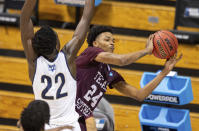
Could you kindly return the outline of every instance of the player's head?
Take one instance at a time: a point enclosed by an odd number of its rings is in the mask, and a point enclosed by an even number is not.
[[[51,114],[47,113],[49,111],[49,107],[47,103],[43,101],[37,100],[36,100],[32,102],[28,105],[28,107],[23,110],[21,114],[20,121],[18,123],[18,127],[20,127],[20,130],[23,131],[44,131],[45,122],[46,123],[50,122],[49,121],[49,117],[50,115]],[[47,110],[47,111],[44,110],[48,109]]]
[[[33,49],[38,56],[43,56],[49,59],[52,59],[52,57],[56,56],[56,55],[58,52],[60,48],[60,45],[59,40],[57,34],[51,27],[47,26],[42,26],[35,34],[33,39],[32,40],[32,45]]]
[[[98,47],[104,50],[105,51],[109,52],[113,52],[114,48],[114,40],[112,32],[113,34],[113,32],[111,28],[110,27],[100,26],[96,26],[92,27],[89,33],[87,38],[87,42],[89,46],[93,46]]]
[[[43,112],[44,117],[45,121],[45,123],[49,124],[50,114],[50,110],[49,106],[45,101],[39,100],[35,100],[31,102],[30,102],[27,108],[30,108],[34,110],[41,110],[39,111]],[[37,109],[34,109],[35,108]]]

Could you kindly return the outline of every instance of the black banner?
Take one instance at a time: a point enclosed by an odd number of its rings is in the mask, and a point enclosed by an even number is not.
[[[85,0],[55,0],[55,3],[60,4],[72,5],[71,6],[73,5],[76,6],[74,5],[79,6],[84,6],[85,4]]]
[[[0,13],[0,24],[3,25],[13,25],[18,26],[19,24],[20,15],[18,14],[11,13],[7,12],[7,9],[12,9],[21,10],[25,2],[25,0],[4,0],[4,6],[3,13]],[[36,5],[34,10],[34,14],[33,17],[31,17],[32,20],[34,25],[38,23],[38,1],[40,0],[37,0]]]
[[[17,25],[15,26],[19,25],[19,18],[20,20],[19,15],[10,14],[4,13],[0,13],[0,24],[3,25]]]
[[[16,14],[2,13],[0,13],[0,25],[6,25],[19,26],[20,16],[21,15]],[[34,25],[38,24],[37,23],[37,17],[33,16],[31,18]]]
[[[143,129],[143,131],[178,131],[175,129],[168,128],[162,127],[158,127],[145,125],[142,125]]]
[[[185,31],[175,30],[171,30],[171,32],[175,35],[178,40],[179,43],[182,43],[195,44],[199,43],[199,33],[197,32],[191,32]]]
[[[26,0],[4,0],[5,6],[4,4],[5,8],[12,9],[19,9],[20,10],[22,8],[25,1]]]
[[[190,27],[194,27],[199,28],[199,0],[177,0],[176,9],[175,27],[175,30],[178,25],[181,26]]]

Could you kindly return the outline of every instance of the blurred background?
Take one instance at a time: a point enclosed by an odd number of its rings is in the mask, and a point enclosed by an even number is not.
[[[103,0],[100,5],[97,6],[95,12],[91,25],[101,25],[113,27],[114,35],[116,40],[115,49],[115,53],[122,54],[140,50],[144,48],[147,39],[149,35],[159,30],[169,30],[175,34],[179,41],[179,47],[178,51],[183,53],[183,59],[178,63],[174,69],[179,75],[191,77],[194,100],[188,104],[183,106],[167,105],[171,107],[183,109],[188,109],[190,112],[191,126],[193,131],[198,131],[199,115],[199,32],[199,1],[195,0]],[[34,99],[30,79],[29,81],[27,65],[20,37],[19,22],[20,10],[25,0],[0,0],[0,131],[13,131],[17,130],[16,123],[23,108],[26,107],[29,102]],[[71,39],[75,28],[82,14],[83,8],[71,6],[56,4],[54,0],[38,0],[38,2],[32,17],[35,27],[35,31],[38,30],[41,25],[45,25],[47,24],[53,27],[58,34],[62,46]],[[110,103],[114,110],[115,118],[115,131],[141,131],[138,115],[141,105],[146,102],[138,102],[122,95],[114,89],[109,89],[106,94],[105,97]],[[143,72],[155,72],[163,68],[165,60],[159,59],[151,55],[145,57],[130,65],[122,67],[113,66],[125,79],[130,84],[140,89],[140,82]],[[86,41],[80,51],[81,53],[87,46]]]

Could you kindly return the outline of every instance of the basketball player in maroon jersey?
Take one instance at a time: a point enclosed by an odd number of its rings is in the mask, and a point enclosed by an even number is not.
[[[153,35],[150,36],[146,44],[146,48],[142,50],[135,52],[127,54],[119,55],[113,53],[114,47],[114,39],[111,28],[100,26],[96,26],[91,29],[88,35],[87,40],[89,47],[83,51],[80,55],[76,60],[77,72],[77,88],[76,107],[76,111],[82,116],[86,123],[87,129],[92,128],[95,130],[94,127],[90,127],[93,120],[92,116],[92,112],[96,107],[98,103],[106,91],[108,85],[110,89],[115,88],[120,92],[124,94],[129,97],[133,98],[139,101],[143,101],[158,85],[165,76],[172,70],[175,65],[182,57],[182,55],[178,58],[175,56],[166,61],[164,68],[157,76],[142,89],[138,89],[135,87],[130,85],[124,80],[120,74],[113,70],[111,68],[108,64],[116,65],[121,66],[127,65],[132,63],[144,56],[152,53],[153,47]]]

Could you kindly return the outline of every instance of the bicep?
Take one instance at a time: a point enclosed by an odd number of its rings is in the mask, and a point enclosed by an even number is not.
[[[120,82],[114,84],[113,87],[121,93],[129,97],[131,97],[135,99],[137,99],[137,93],[138,89],[128,84],[124,81],[120,81]]]
[[[65,45],[61,50],[65,55],[68,62],[69,63],[71,64],[74,63],[74,62],[76,58],[76,54],[77,54],[74,50],[75,46],[71,46],[74,44],[78,42],[78,40],[74,38],[67,43]]]
[[[25,55],[28,63],[29,71],[29,77],[32,82],[34,72],[35,70],[35,61],[37,56],[34,51],[32,45],[32,39],[34,36],[33,26],[31,21],[30,19],[29,23],[24,22],[20,23],[21,25],[20,24],[21,35],[21,39],[24,50]]]
[[[28,64],[33,64],[33,63],[35,60],[37,56],[34,51],[32,45],[32,40],[25,40],[27,41],[23,41],[24,48],[24,52],[28,62]]]
[[[79,43],[79,40],[75,37],[73,37],[70,41],[66,43],[62,49],[62,51],[63,51],[65,55],[70,55],[74,54],[74,51],[76,47],[75,45]]]
[[[106,52],[102,52],[100,53],[96,56],[95,61],[104,63],[109,64],[118,65],[118,66],[122,65],[122,60],[121,55],[119,55],[112,53]]]
[[[76,29],[72,38],[72,40],[70,40],[66,45],[65,43],[64,49],[66,54],[71,56],[71,59],[74,60],[77,55],[78,52],[83,44],[85,40],[88,29],[89,26],[86,24],[86,20],[82,19],[81,20]]]
[[[26,22],[25,20],[21,20],[20,23],[20,28],[21,34],[22,42],[25,41],[26,41],[33,38],[34,36],[34,30],[32,21],[30,20]]]
[[[34,51],[32,47],[32,38],[34,37],[34,33],[32,21],[30,19],[30,21],[26,23],[26,22],[21,21],[22,23],[20,24],[21,38],[21,39],[23,46],[26,57],[28,60],[29,61],[33,61],[35,59],[36,55],[34,52]]]

